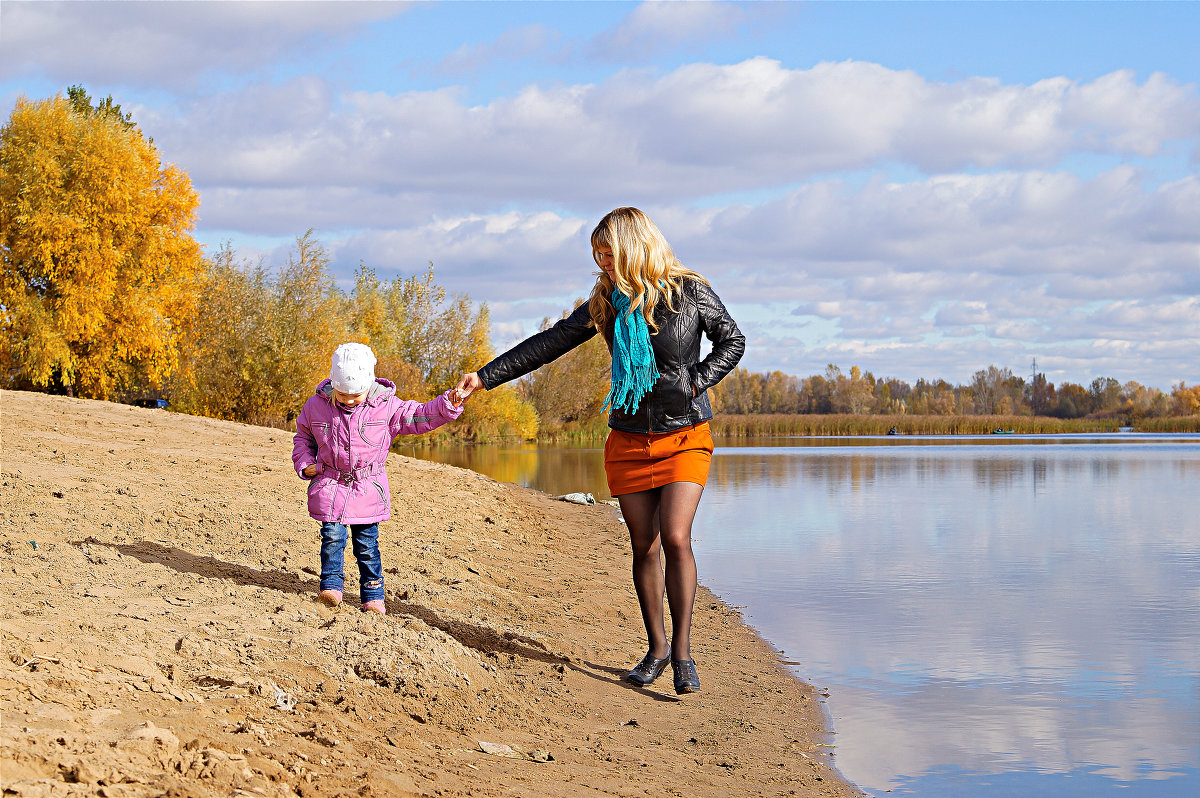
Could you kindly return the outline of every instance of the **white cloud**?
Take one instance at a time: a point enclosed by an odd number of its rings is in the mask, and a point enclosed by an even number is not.
[[[1096,320],[1117,329],[1137,331],[1160,325],[1170,325],[1176,331],[1176,337],[1200,342],[1200,298],[1193,296],[1170,302],[1154,302],[1143,300],[1125,300],[1113,302],[1094,314]]]
[[[1164,139],[1194,137],[1197,131],[1197,114],[1194,101],[1189,101],[1187,92],[1164,73],[1154,73],[1143,84],[1137,85],[1132,70],[1120,70],[1101,77],[1090,83],[1073,87],[1064,97],[1063,112],[1064,122],[1089,149],[1113,148],[1143,155],[1158,154]],[[1191,84],[1193,97],[1196,84]]]
[[[874,181],[855,193],[832,180],[806,185],[784,197],[755,207],[735,206],[691,214],[677,209],[659,224],[667,230],[684,216],[682,231],[673,238],[679,251],[696,251],[719,272],[753,275],[753,292],[768,287],[778,291],[824,279],[858,279],[851,284],[871,296],[882,290],[887,275],[920,275],[930,290],[945,298],[975,299],[979,291],[997,291],[996,281],[1004,280],[1002,295],[1046,284],[1065,295],[1123,299],[1139,283],[1134,295],[1175,294],[1197,278],[1197,232],[1188,239],[1146,241],[1141,220],[1169,196],[1179,217],[1200,218],[1200,198],[1186,184],[1200,182],[1196,177],[1147,192],[1121,168],[1087,181],[1066,173],[1014,173],[939,176],[903,184]],[[892,290],[910,293],[920,282],[907,278],[903,285],[892,278]]]
[[[1053,381],[1086,381],[1103,374],[1165,388],[1182,379],[1197,382],[1197,360],[1185,352],[1200,343],[1200,307],[1194,298],[1200,277],[1200,234],[1148,235],[1142,220],[1167,202],[1179,218],[1200,218],[1200,177],[1181,180],[1147,191],[1132,171],[1123,167],[1087,180],[1063,173],[1010,173],[938,176],[903,184],[874,180],[856,191],[834,180],[811,184],[766,204],[698,210],[677,204],[647,208],[687,263],[710,277],[752,336],[746,367],[811,375],[832,361],[910,380],[932,375],[963,381],[991,363],[1022,373],[1035,356]],[[243,192],[241,211],[253,214],[252,198],[266,195],[274,223],[290,234],[304,231],[304,215],[340,212],[335,221],[358,228],[351,234],[317,230],[345,276],[362,260],[386,277],[418,273],[432,260],[440,284],[490,303],[500,346],[590,291],[594,270],[586,239],[596,217],[543,211],[427,215],[408,195],[368,194],[338,187],[307,194],[297,189]]]
[[[948,303],[938,311],[935,320],[938,325],[951,326],[958,326],[983,324],[992,320],[993,316],[986,302],[975,300],[957,301]]]
[[[595,37],[587,48],[596,55],[628,62],[632,59],[644,58],[687,42],[695,42],[723,37],[745,21],[749,15],[743,7],[728,2],[686,2],[682,0],[652,0],[639,4],[618,26]]]
[[[533,58],[538,59],[552,57],[555,51],[563,46],[561,33],[543,24],[531,24],[508,29],[493,41],[476,45],[465,44],[443,58],[430,70],[437,73],[451,75],[464,75],[476,73],[483,69],[494,67],[497,62],[511,61]]]
[[[195,85],[201,75],[222,72],[239,73],[263,68],[283,58],[297,58],[357,31],[366,24],[401,14],[408,4],[389,2],[204,2],[196,0],[128,2],[31,2],[27,0],[7,0],[1,5],[4,35],[4,54],[0,62],[0,78],[10,78],[38,73],[62,82],[76,81],[84,73],[90,82],[160,86]]]
[[[822,63],[808,70],[789,70],[769,58],[756,58],[732,65],[692,64],[653,81],[634,73],[597,88],[610,112],[618,115],[644,148],[668,163],[684,163],[703,168],[717,161],[738,165],[743,172],[797,178],[822,170],[858,168],[883,159],[899,159],[933,171],[969,166],[1046,165],[1070,151],[1157,153],[1166,141],[1193,136],[1200,121],[1200,108],[1195,85],[1179,85],[1158,74],[1139,87],[1129,73],[1115,73],[1082,85],[1060,77],[1022,87],[980,77],[950,84],[932,83],[917,75],[863,62]],[[1138,108],[1138,117],[1111,114],[1114,103]]]
[[[439,281],[480,301],[516,301],[538,297],[582,295],[590,289],[596,267],[591,260],[586,238],[591,229],[583,220],[545,212],[526,214],[511,212],[506,214],[435,219],[427,224],[401,230],[359,233],[337,244],[332,249],[341,264],[361,261],[378,268],[396,269],[401,273],[413,273],[433,261]],[[523,305],[517,310],[528,318],[529,308]],[[495,314],[499,321],[507,320]]]
[[[855,170],[894,160],[940,171],[979,166],[1049,164],[1081,149],[1124,157],[1159,150],[1200,128],[1200,94],[1158,75],[1139,86],[1127,74],[1111,75],[1085,85],[1057,79],[1025,87],[978,79],[935,85],[914,74],[860,62],[821,64],[809,70],[789,70],[772,60],[756,58],[728,66],[693,64],[661,76],[625,71],[598,85],[532,86],[484,105],[468,106],[455,88],[393,94],[358,92],[335,95],[322,79],[306,78],[206,98],[173,112],[142,109],[138,121],[201,186],[353,185],[369,191],[436,193],[447,209],[486,209],[515,202],[579,208],[627,203],[664,204],[729,192],[787,187],[829,170]],[[1054,191],[1071,190],[1054,176],[1010,177],[1012,196],[991,196],[1000,225],[1015,204],[1054,203]],[[922,186],[935,206],[937,192],[958,193],[950,174],[941,183]],[[1137,116],[1112,116],[1109,106],[1114,96],[1140,110]],[[1163,236],[1186,228],[1186,220],[1167,214],[1160,223]],[[795,200],[821,202],[821,197],[800,195]],[[1080,216],[1095,211],[1081,204]]]
[[[648,209],[686,262],[711,278],[727,302],[745,310],[747,321],[786,318],[763,326],[750,362],[807,363],[805,374],[833,359],[860,357],[862,367],[894,374],[894,353],[901,347],[917,360],[954,357],[941,372],[965,377],[993,362],[1020,370],[1029,358],[1095,340],[1122,341],[1137,354],[1131,362],[1145,371],[1117,375],[1165,387],[1172,381],[1194,378],[1194,357],[1173,365],[1161,359],[1163,335],[1200,343],[1200,309],[1187,289],[1200,281],[1199,232],[1191,240],[1145,241],[1138,220],[1167,197],[1192,203],[1175,208],[1181,217],[1200,218],[1200,196],[1185,179],[1146,193],[1124,168],[1087,180],[1056,173],[939,176],[903,185],[874,181],[856,192],[825,184],[807,186],[782,199],[755,207],[736,206],[697,212],[681,205]],[[338,264],[347,271],[361,260],[385,273],[412,274],[433,260],[438,278],[455,290],[492,303],[495,322],[527,329],[550,310],[530,311],[527,300],[555,298],[559,310],[589,290],[594,272],[585,239],[595,219],[554,212],[511,212],[394,219],[390,230],[365,229],[326,240]],[[1102,352],[1084,350],[1077,356],[1107,365],[1113,342]],[[804,339],[808,354],[772,340]],[[350,215],[361,208],[346,194]],[[949,340],[960,342],[952,351],[942,347]],[[326,201],[339,204],[338,189]],[[806,330],[805,319],[822,321]],[[285,198],[275,205],[294,209]],[[1086,375],[1058,375],[1081,381]]]

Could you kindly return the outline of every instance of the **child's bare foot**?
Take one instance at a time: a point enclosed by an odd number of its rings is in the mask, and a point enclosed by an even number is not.
[[[387,614],[383,599],[366,601],[362,606],[362,612],[374,612],[383,615]]]
[[[335,607],[341,604],[343,599],[343,590],[326,589],[319,592],[318,598],[322,603],[330,607]]]

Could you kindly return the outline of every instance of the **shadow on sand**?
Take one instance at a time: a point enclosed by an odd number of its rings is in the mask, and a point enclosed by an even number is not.
[[[519,635],[442,616],[428,607],[387,596],[386,603],[389,614],[413,617],[448,634],[464,646],[486,654],[509,654],[527,659],[566,667],[603,682],[626,684],[619,678],[625,671],[584,662],[582,667],[568,657],[551,652],[539,641]],[[161,565],[181,573],[189,573],[206,578],[227,580],[235,584],[252,587],[261,587],[302,596],[315,596],[319,588],[319,580],[303,578],[287,571],[258,569],[221,560],[209,555],[198,555],[181,549],[144,541],[127,544],[117,544],[88,539],[89,545],[103,545],[146,563]],[[672,697],[655,697],[661,700],[677,700]]]

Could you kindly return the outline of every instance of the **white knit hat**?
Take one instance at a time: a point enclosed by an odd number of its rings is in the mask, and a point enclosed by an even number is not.
[[[377,360],[370,347],[359,343],[348,343],[338,346],[332,357],[330,378],[334,388],[340,392],[348,394],[357,394],[367,390],[375,381],[374,366]]]

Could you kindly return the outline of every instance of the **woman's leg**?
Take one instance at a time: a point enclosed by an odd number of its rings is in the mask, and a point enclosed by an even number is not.
[[[660,557],[661,548],[658,526],[659,498],[662,488],[617,496],[629,531],[633,558],[633,579],[648,640],[648,654],[657,659],[666,658],[669,650],[665,631],[663,602],[664,592],[664,583]]]
[[[704,486],[690,482],[673,482],[662,487],[658,507],[658,516],[661,545],[666,561],[665,587],[672,620],[671,656],[673,660],[690,660],[690,636],[693,607],[697,584],[697,571],[691,544],[692,524]]]

